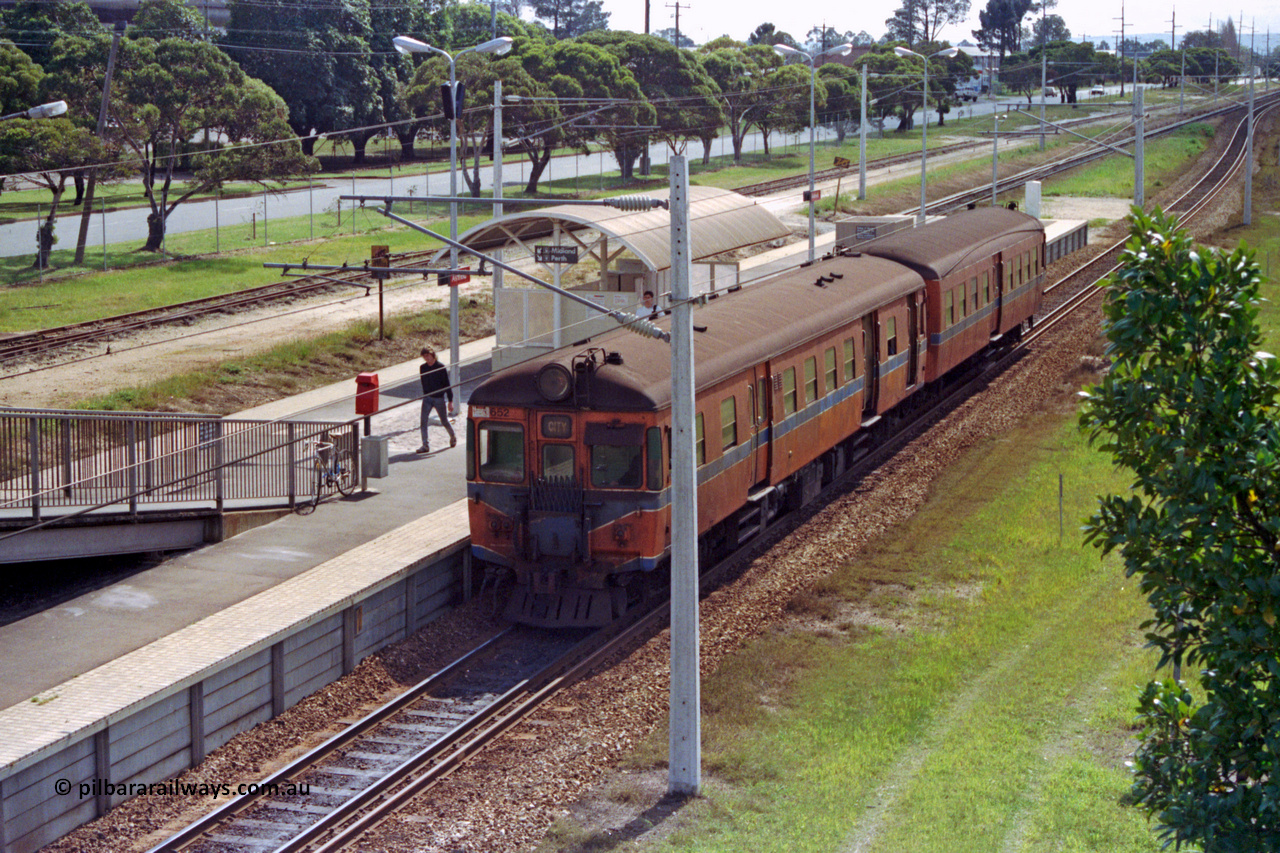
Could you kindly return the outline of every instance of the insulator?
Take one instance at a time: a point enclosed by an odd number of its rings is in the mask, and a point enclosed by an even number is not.
[[[612,197],[604,200],[608,206],[628,212],[642,212],[652,209],[656,206],[667,207],[668,201],[653,199],[646,196],[633,195]]]
[[[648,320],[640,318],[628,312],[616,312],[615,317],[625,328],[642,336],[663,340],[669,339],[667,333]]]

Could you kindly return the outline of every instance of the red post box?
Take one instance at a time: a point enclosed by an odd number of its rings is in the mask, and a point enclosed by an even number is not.
[[[355,414],[360,415],[371,415],[377,413],[379,409],[379,378],[377,373],[359,373],[356,378],[357,391],[355,401]]]

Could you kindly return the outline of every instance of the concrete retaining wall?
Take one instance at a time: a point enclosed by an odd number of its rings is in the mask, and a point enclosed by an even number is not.
[[[280,713],[312,693],[351,671],[363,658],[441,616],[470,591],[469,540],[463,539],[426,565],[396,576],[336,612],[322,613],[264,647],[253,644],[202,673],[193,683],[180,683],[127,711],[127,716],[113,716],[106,725],[0,780],[0,852],[31,853],[131,797],[130,793],[106,793],[94,780],[109,780],[113,785],[160,782],[185,770],[240,733]],[[224,780],[233,784],[252,780]]]

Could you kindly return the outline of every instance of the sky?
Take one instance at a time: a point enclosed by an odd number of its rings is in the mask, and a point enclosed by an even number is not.
[[[901,5],[900,0],[867,0],[857,3],[837,3],[812,0],[649,0],[651,32],[674,26],[675,3],[680,3],[680,30],[700,44],[725,34],[743,41],[761,23],[769,22],[803,42],[808,31],[824,24],[843,32],[865,30],[877,39],[885,33],[885,22]],[[1202,4],[1185,3],[1184,10],[1171,3],[1154,0],[1124,0],[1126,34],[1162,34],[1168,38],[1171,15],[1175,12],[1178,36],[1190,30],[1204,30],[1210,26],[1209,9]],[[1104,39],[1114,45],[1119,28],[1120,0],[1061,0],[1049,13],[1062,15],[1074,39],[1087,35],[1094,42]],[[1271,0],[1238,0],[1234,8],[1212,11],[1215,30],[1229,15],[1247,42],[1251,26],[1257,26],[1256,50],[1263,51],[1270,24],[1272,47],[1280,47],[1280,5]],[[610,28],[642,32],[644,28],[644,0],[603,0],[604,10],[611,13]],[[970,20],[944,30],[943,37],[955,43],[965,39],[974,40],[971,31],[979,27],[978,14],[987,0],[972,0]]]

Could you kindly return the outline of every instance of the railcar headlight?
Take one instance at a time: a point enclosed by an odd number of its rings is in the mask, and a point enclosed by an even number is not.
[[[572,390],[572,376],[568,369],[559,364],[552,363],[546,365],[539,370],[535,380],[539,393],[548,401],[557,402],[566,398]]]

